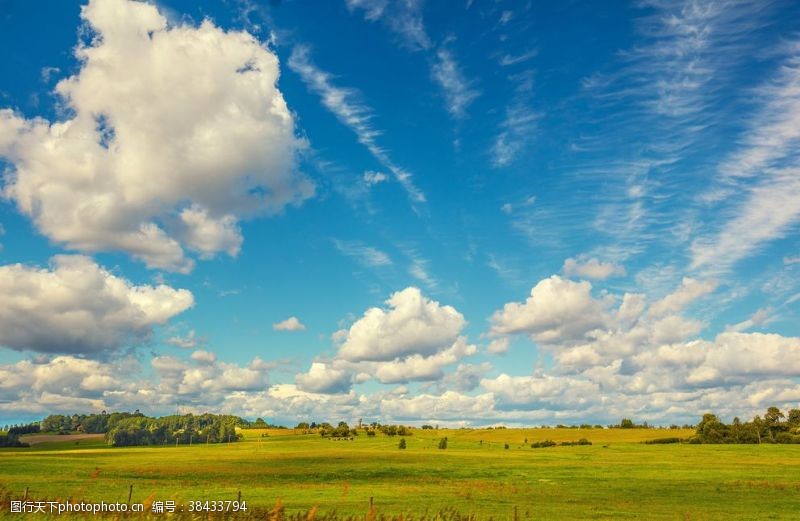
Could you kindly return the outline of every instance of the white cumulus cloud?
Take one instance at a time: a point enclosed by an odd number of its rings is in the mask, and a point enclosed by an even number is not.
[[[314,362],[307,373],[303,373],[296,375],[296,381],[298,388],[304,391],[315,393],[328,393],[326,394],[349,392],[352,382],[352,375],[346,371],[334,368],[329,364]]]
[[[306,327],[296,316],[292,316],[282,321],[272,325],[273,329],[277,331],[304,331]]]
[[[576,282],[555,275],[541,281],[532,288],[530,296],[523,303],[513,302],[507,304],[492,316],[492,334],[499,335],[524,333],[530,335],[535,341],[545,343],[557,343],[580,340],[593,330],[604,328],[609,319],[606,309],[611,303],[608,299],[601,301],[594,299],[591,293],[592,285],[587,281]]]
[[[410,287],[393,294],[386,302],[388,309],[374,307],[367,310],[361,318],[352,325],[339,349],[339,357],[351,361],[388,361],[397,357],[416,354],[429,355],[451,346],[458,338],[460,331],[466,324],[464,317],[454,308],[425,298],[418,288]]]
[[[280,73],[276,54],[246,32],[224,31],[207,20],[198,26],[170,24],[152,4],[127,0],[91,0],[80,13],[95,36],[88,45],[79,44],[74,51],[81,65],[76,74],[60,81],[54,89],[69,116],[62,120],[28,119],[8,109],[0,110],[0,154],[14,166],[2,191],[48,238],[83,252],[124,251],[153,268],[188,271],[193,265],[183,249],[188,247],[206,258],[220,252],[237,255],[243,242],[237,220],[260,214],[272,214],[313,195],[313,185],[296,172],[296,155],[306,144],[296,136],[293,116],[276,85]]]
[[[192,292],[163,285],[153,286],[138,286],[107,271],[85,256],[60,255],[53,257],[50,268],[42,269],[20,264],[0,266],[0,328],[0,345],[17,350],[29,350],[51,353],[94,353],[111,350],[146,339],[155,326],[164,324],[170,319],[194,305]]]

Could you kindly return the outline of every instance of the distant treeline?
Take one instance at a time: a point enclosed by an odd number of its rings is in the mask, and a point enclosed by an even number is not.
[[[117,424],[123,420],[134,417],[144,417],[144,415],[137,410],[133,413],[125,412],[115,412],[108,414],[105,411],[99,414],[74,414],[70,416],[66,415],[50,415],[40,422],[40,428],[42,432],[48,432],[62,434],[77,432],[99,434],[106,433]]]
[[[236,427],[242,423],[242,419],[236,416],[207,414],[197,415],[188,414],[168,416],[159,418],[152,418],[141,415],[123,418],[111,425],[105,436],[105,440],[109,445],[120,446],[208,443],[226,443],[238,441],[239,436],[236,432]]]
[[[38,423],[31,423],[29,424],[25,424],[5,425],[0,433],[0,447],[28,447],[30,444],[19,441],[19,435],[38,433],[40,431],[40,427]]]
[[[12,435],[16,435],[31,434],[40,432],[40,427],[39,423],[32,423],[28,424],[18,424],[10,426],[6,425],[3,429],[7,434]]]
[[[238,426],[243,429],[287,429],[287,426],[277,425],[272,424],[265,422],[262,418],[258,418],[253,422],[249,422],[243,419],[241,425]]]
[[[105,434],[107,444],[118,446],[233,442],[239,439],[235,429],[262,428],[287,429],[283,426],[269,424],[260,418],[253,422],[231,415],[200,414],[173,415],[158,418],[148,417],[137,410],[132,412],[119,412],[94,414],[50,415],[40,422],[23,425],[5,426],[5,433],[0,433],[0,447],[26,446],[19,441],[19,436],[39,432],[69,433],[76,432]],[[752,420],[743,422],[737,417],[729,424],[723,423],[715,414],[707,413],[696,426],[669,425],[669,429],[695,428],[695,435],[685,439],[674,437],[651,440],[646,443],[800,443],[800,409],[791,409],[785,414],[776,407],[769,407],[763,416],[757,415]],[[385,425],[375,422],[351,427],[343,421],[334,426],[327,422],[299,422],[295,429],[316,433],[329,438],[351,438],[363,431],[370,437],[380,433],[390,436],[411,436],[415,427],[399,425]],[[626,429],[650,429],[657,428],[644,422],[639,424],[624,417],[619,423],[607,427]],[[604,428],[600,425],[581,424],[573,426],[558,425],[557,428]],[[434,429],[431,425],[422,425],[423,430]],[[487,427],[501,430],[504,426]]]
[[[691,443],[721,444],[723,443],[742,444],[771,443],[800,443],[800,409],[790,409],[786,415],[776,407],[769,407],[763,417],[757,415],[751,421],[743,422],[736,416],[730,424],[723,423],[716,415],[710,413],[704,414],[696,429],[696,435],[688,440]]]
[[[224,443],[238,441],[236,427],[246,426],[250,423],[237,416],[208,414],[195,415],[191,414],[167,416],[158,418],[148,417],[137,410],[133,413],[120,412],[93,414],[51,415],[41,421],[37,428],[44,432],[52,432],[62,434],[74,432],[105,434],[105,440],[109,445],[120,446],[206,443]]]
[[[363,430],[368,436],[375,436],[378,431],[388,436],[409,436],[413,435],[413,427],[398,425],[386,425],[375,422],[368,425],[362,424],[356,427],[351,427],[344,421],[339,422],[335,427],[331,424],[327,422],[318,423],[313,422],[301,422],[296,425],[295,429],[307,432],[318,432],[322,437],[339,438],[350,438],[359,435],[359,430]],[[433,428],[429,426],[423,426],[422,429]]]

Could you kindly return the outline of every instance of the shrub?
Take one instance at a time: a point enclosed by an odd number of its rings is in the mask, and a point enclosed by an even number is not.
[[[443,450],[446,449],[447,449],[448,442],[447,437],[439,439],[438,448]]]
[[[509,449],[509,445],[510,444],[506,443],[505,442],[504,449],[508,450]]]
[[[678,437],[667,437],[663,438],[659,438],[655,439],[647,440],[642,443],[646,444],[669,444],[682,443],[684,440]]]
[[[549,440],[542,440],[544,441],[535,442],[531,444],[531,448],[540,448],[553,447],[557,445],[555,441]]]
[[[20,442],[17,435],[13,434],[2,434],[0,437],[0,447],[29,447],[29,444],[27,443]]]
[[[401,438],[398,447],[400,449],[406,449],[406,442],[405,438]]]
[[[593,445],[590,441],[585,438],[582,438],[576,441],[566,441],[561,443],[560,445],[563,446],[572,446]]]

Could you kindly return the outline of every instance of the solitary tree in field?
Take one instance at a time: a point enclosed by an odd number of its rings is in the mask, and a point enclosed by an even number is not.
[[[406,442],[405,438],[401,438],[398,447],[400,449],[406,449]]]

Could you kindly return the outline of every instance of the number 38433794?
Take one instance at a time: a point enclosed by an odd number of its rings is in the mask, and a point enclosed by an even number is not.
[[[188,510],[191,512],[228,512],[247,511],[246,501],[216,500],[218,501],[190,501]]]

